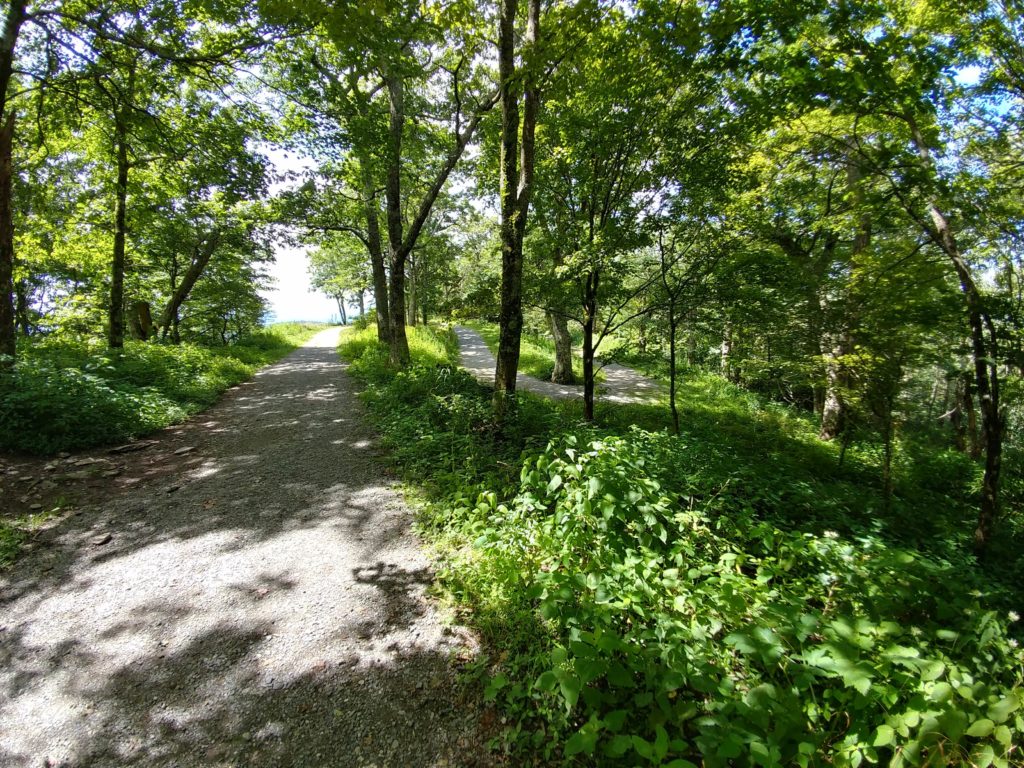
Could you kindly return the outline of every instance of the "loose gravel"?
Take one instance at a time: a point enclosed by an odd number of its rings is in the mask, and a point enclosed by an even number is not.
[[[657,404],[667,397],[667,392],[662,385],[630,368],[616,364],[604,364],[602,368],[606,380],[596,388],[595,398],[600,401],[624,404],[633,403]],[[460,365],[482,382],[493,385],[496,359],[478,332],[464,326],[455,326],[455,332],[460,346]],[[564,385],[537,379],[519,372],[517,376],[517,388],[553,399],[583,398],[583,385]]]
[[[217,406],[167,436],[171,452],[187,448],[191,469],[125,489],[103,504],[84,510],[52,529],[0,579],[0,766],[474,766],[495,764],[484,748],[478,694],[457,681],[458,666],[476,653],[470,633],[447,623],[424,594],[432,578],[429,561],[410,529],[410,514],[382,466],[366,416],[335,352],[337,330],[330,330],[228,394]]]

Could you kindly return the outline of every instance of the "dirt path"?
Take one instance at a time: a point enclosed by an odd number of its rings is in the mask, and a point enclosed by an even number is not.
[[[121,490],[101,506],[85,509],[52,530],[0,580],[0,766],[326,766],[465,766],[494,764],[481,748],[481,711],[455,680],[458,664],[472,655],[472,640],[464,630],[446,627],[423,593],[431,578],[428,561],[409,530],[410,514],[384,474],[354,386],[335,355],[336,331],[332,329],[230,393],[217,406],[173,433],[183,453],[199,459],[185,475],[160,476]]]
[[[597,387],[596,398],[601,401],[619,403],[659,403],[667,393],[662,385],[627,367],[615,364],[603,365],[605,381]],[[490,385],[494,382],[495,358],[478,332],[464,326],[456,326],[455,331],[460,345],[460,364],[480,380]],[[561,385],[541,380],[519,373],[517,377],[517,388],[555,399],[583,398],[583,386]]]

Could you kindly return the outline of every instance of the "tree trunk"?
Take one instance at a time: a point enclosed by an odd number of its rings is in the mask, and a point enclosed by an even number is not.
[[[595,378],[594,361],[595,357],[594,340],[594,333],[597,317],[597,300],[600,278],[600,274],[597,270],[593,270],[588,273],[585,284],[584,297],[583,350],[582,348],[584,385],[584,419],[589,422],[594,421]]]
[[[124,343],[124,286],[125,270],[127,193],[129,170],[127,142],[127,127],[122,112],[116,116],[115,127],[115,136],[117,159],[117,173],[115,191],[115,207],[113,252],[111,270],[111,285],[108,309],[108,346],[113,349],[121,349]]]
[[[13,183],[12,150],[16,117],[15,110],[8,105],[8,92],[14,68],[14,55],[20,29],[26,18],[26,1],[14,0],[8,7],[0,40],[0,369],[12,366],[16,353],[16,340],[13,272],[15,255],[12,193]]]
[[[501,0],[499,26],[499,71],[502,120],[500,159],[500,189],[502,264],[499,322],[499,341],[495,374],[495,409],[499,418],[503,417],[511,399],[515,396],[523,319],[522,301],[523,242],[533,185],[535,154],[535,135],[540,99],[536,75],[526,54],[532,53],[538,42],[540,18],[540,0],[528,0],[528,19],[524,42],[524,72],[517,73],[515,63],[515,24],[518,0]],[[522,74],[524,87],[522,124],[520,133],[520,103],[517,74]]]
[[[576,384],[572,364],[571,336],[569,332],[567,319],[562,315],[551,312],[547,312],[555,349],[555,364],[551,379],[552,383],[563,384]]]
[[[823,391],[824,397],[821,413],[821,425],[818,437],[823,440],[832,440],[845,430],[847,422],[846,390],[849,386],[849,377],[843,359],[848,352],[849,338],[844,332],[837,345],[828,354],[826,364],[826,385]]]
[[[339,315],[340,321],[342,325],[347,325],[347,318],[345,308],[344,296],[341,294],[335,296],[336,301],[339,311]]]
[[[418,320],[417,293],[417,269],[416,260],[411,254],[408,260],[409,270],[409,279],[410,285],[408,293],[408,326],[416,327]]]
[[[387,276],[384,261],[384,254],[379,223],[379,211],[371,172],[368,163],[361,159],[360,164],[362,179],[364,208],[366,219],[367,241],[371,264],[378,341],[388,345],[390,337],[390,321]],[[360,309],[361,315],[365,312],[362,303]]]
[[[732,326],[731,322],[727,321],[723,330],[723,336],[720,349],[720,369],[722,376],[729,380],[732,380],[732,353],[733,341]]]
[[[139,300],[131,303],[128,319],[128,324],[133,338],[142,341],[148,341],[152,335],[154,330],[150,304],[147,301]]]
[[[20,326],[21,334],[25,337],[29,337],[32,332],[29,310],[29,294],[26,286],[26,282],[23,278],[15,284],[15,294],[16,298],[15,313],[15,325],[16,331]]]
[[[360,289],[358,292],[358,299],[359,317],[362,318],[365,314],[365,289]]]
[[[403,232],[401,186],[401,156],[405,118],[404,103],[404,81],[398,76],[390,72],[385,80],[389,97],[389,138],[387,150],[386,214],[389,242],[389,279],[388,302],[390,320],[388,338],[391,363],[403,367],[408,364],[410,357],[405,327],[405,266],[410,249],[406,249],[403,240]]]
[[[220,232],[216,230],[210,234],[201,247],[197,246],[194,250],[190,265],[181,280],[173,290],[171,296],[160,317],[160,325],[165,328],[170,325],[189,295],[211,259],[219,243],[220,237]],[[177,270],[177,262],[175,258],[175,279]]]
[[[970,374],[965,374],[962,389],[962,409],[967,418],[966,430],[968,453],[971,458],[976,460],[980,458],[982,451],[982,444],[978,430],[977,415],[973,399],[971,378]]]
[[[984,555],[990,542],[1000,511],[999,499],[1003,424],[1000,408],[1000,380],[998,374],[998,342],[994,326],[984,307],[984,300],[973,278],[970,267],[963,258],[951,226],[935,201],[929,201],[927,209],[934,231],[929,233],[949,259],[959,280],[966,305],[971,337],[975,384],[981,416],[981,430],[986,454],[978,521],[974,534],[974,550],[980,556]],[[926,142],[912,115],[907,115],[906,120],[911,130],[919,156],[927,170],[934,172],[934,165]]]
[[[669,299],[668,311],[669,335],[670,390],[669,388],[670,410],[673,423],[673,431],[677,436],[680,432],[679,417],[676,396],[677,383],[676,346],[678,320],[676,316],[676,302],[674,296]]]

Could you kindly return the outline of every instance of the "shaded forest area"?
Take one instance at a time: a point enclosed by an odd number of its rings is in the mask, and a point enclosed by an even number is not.
[[[254,338],[265,309],[258,293],[276,243],[309,247],[311,280],[359,320],[341,341],[396,463],[424,504],[421,524],[442,558],[441,588],[488,644],[478,673],[507,726],[497,747],[517,762],[617,765],[1019,765],[1024,719],[1022,452],[1024,9],[1017,0],[839,2],[470,2],[75,2],[6,4],[0,62],[0,447],[47,452],[59,444],[25,439],[56,412],[38,404],[61,399],[68,413],[112,370],[163,371],[158,379],[195,381]],[[621,361],[665,382],[670,395],[660,406],[606,405],[596,399],[603,363]],[[491,339],[497,360],[492,388],[459,371],[450,321],[470,321]],[[516,391],[516,372],[581,384],[580,401],[553,403]],[[142,376],[119,408],[142,415],[158,382]],[[72,446],[114,438],[88,423],[66,429]]]

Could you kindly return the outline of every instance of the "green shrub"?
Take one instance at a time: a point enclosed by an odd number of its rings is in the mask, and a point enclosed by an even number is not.
[[[248,378],[258,367],[283,356],[324,326],[309,324],[290,324],[261,331],[232,346],[211,349],[189,344],[174,345],[128,341],[122,351],[111,351],[100,343],[47,339],[27,348],[11,373],[0,376],[0,450],[45,454],[118,442],[173,424],[213,403],[223,390]]]
[[[343,349],[368,387],[366,396],[396,463],[426,499],[420,523],[439,549],[441,583],[494,655],[479,668],[487,680],[485,697],[497,701],[508,724],[503,745],[523,765],[538,758],[571,765],[755,766],[1020,765],[1024,725],[1024,663],[1016,614],[1022,589],[998,575],[1019,572],[1019,552],[982,568],[966,553],[970,512],[922,470],[903,472],[900,497],[885,505],[877,481],[877,458],[861,449],[837,464],[838,447],[819,442],[809,421],[713,377],[692,377],[682,389],[683,435],[627,426],[630,421],[657,424],[664,412],[647,407],[608,408],[603,426],[580,425],[576,405],[523,396],[506,424],[493,423],[489,390],[458,370],[415,352],[413,366],[395,372],[371,334],[349,337]],[[961,471],[962,457],[930,456],[932,471]]]

